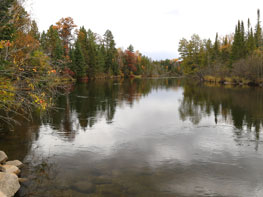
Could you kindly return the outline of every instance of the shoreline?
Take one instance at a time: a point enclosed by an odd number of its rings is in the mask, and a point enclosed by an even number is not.
[[[21,168],[23,167],[23,163],[18,160],[8,161],[8,157],[4,151],[0,151],[0,197],[11,197],[15,195],[19,190],[21,186],[20,183],[21,183],[27,180],[26,179],[20,178]]]
[[[250,80],[242,78],[236,77],[223,77],[225,78],[219,77],[209,76],[205,76],[203,79],[204,82],[209,83],[213,83],[223,85],[243,86],[256,87],[263,87],[263,79]]]

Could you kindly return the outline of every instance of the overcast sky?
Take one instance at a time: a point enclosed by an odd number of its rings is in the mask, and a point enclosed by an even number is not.
[[[257,9],[261,9],[263,14],[263,0],[167,0],[74,0],[30,0],[30,13],[37,22],[41,31],[47,29],[51,24],[55,24],[61,17],[72,17],[78,26],[84,26],[101,35],[108,29],[112,31],[118,47],[126,48],[129,44],[133,45],[135,49],[140,51],[153,59],[157,59],[174,58],[178,57],[178,42],[182,37],[189,38],[193,33],[197,33],[203,38],[210,38],[214,40],[217,31],[222,36],[233,32],[238,19],[246,21],[250,18],[254,27],[256,21],[257,13]]]

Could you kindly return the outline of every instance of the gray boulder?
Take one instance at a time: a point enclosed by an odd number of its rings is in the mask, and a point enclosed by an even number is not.
[[[1,164],[6,162],[8,158],[6,154],[4,153],[6,152],[0,151],[0,164]]]
[[[4,196],[9,197],[10,197],[14,196],[16,192],[20,189],[20,185],[18,179],[18,177],[14,174],[12,174],[0,172],[0,190]]]

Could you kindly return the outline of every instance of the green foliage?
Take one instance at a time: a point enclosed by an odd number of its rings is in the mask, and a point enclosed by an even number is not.
[[[213,48],[212,59],[213,60],[215,61],[219,56],[220,55],[219,46],[220,44],[218,38],[218,34],[217,32],[216,36]]]
[[[258,10],[257,13],[257,22],[255,30],[255,43],[257,48],[259,48],[263,46],[262,30],[261,24],[259,23],[261,23],[260,18],[260,10]]]
[[[37,40],[41,39],[40,38],[40,35],[36,21],[33,20],[31,24],[31,26],[29,34]]]
[[[86,70],[87,70],[84,57],[82,52],[81,47],[79,42],[76,42],[75,51],[74,49],[74,54],[73,71],[77,74],[77,78],[80,78],[85,76],[86,74]]]
[[[109,30],[107,30],[104,35],[104,39],[105,55],[105,71],[107,74],[110,70],[115,74],[113,75],[118,75],[119,71],[117,62],[116,61],[117,51],[115,47],[116,44],[115,43],[113,35],[111,31]]]
[[[88,65],[89,67],[88,72],[88,76],[91,78],[96,76],[97,71],[96,66],[97,68],[97,48],[96,37],[94,33],[89,29],[87,33],[87,45],[88,61]]]
[[[260,12],[258,9],[258,18],[254,34],[249,19],[248,20],[247,30],[245,30],[245,26],[243,21],[239,21],[235,28],[235,33],[221,38],[220,39],[217,33],[213,46],[210,40],[201,40],[198,35],[193,35],[189,41],[184,38],[179,41],[179,51],[181,58],[181,63],[184,74],[193,74],[198,76],[203,80],[205,75],[207,75],[219,77],[222,80],[227,77],[236,76],[253,81],[253,77],[255,79],[262,78],[262,66],[260,66],[263,61],[263,41],[262,28],[260,24]],[[254,55],[259,54],[261,55]]]
[[[203,43],[204,43],[197,34],[195,34],[190,38],[192,39],[188,41],[184,38],[181,40],[180,41],[178,50],[183,60],[182,65],[186,74],[192,74],[198,71],[202,66],[201,62],[204,62],[205,60],[205,52]]]
[[[128,49],[130,52],[134,52],[134,47],[131,45],[129,45]]]
[[[58,88],[62,83],[61,77],[57,73],[57,69],[50,59],[51,57],[55,59],[59,56],[61,57],[56,48],[57,42],[51,43],[49,35],[43,33],[40,38],[36,22],[30,20],[29,16],[18,0],[4,0],[0,2],[0,56],[0,127],[4,121],[9,124],[12,123],[14,116],[21,116],[26,119],[30,119],[31,112],[34,108],[43,111],[49,108],[52,104],[52,98]],[[1,114],[5,114],[5,116],[1,116]]]
[[[60,67],[60,68],[64,68],[65,64],[64,58],[65,60],[63,45],[62,41],[60,37],[57,29],[52,25],[51,25],[47,32],[48,33],[43,32],[40,37],[41,48],[42,48],[45,53],[49,55],[51,59],[53,64]],[[34,37],[38,37],[38,33],[33,33]]]
[[[10,20],[12,17],[11,13],[9,11],[12,5],[14,4],[15,0],[1,0],[0,3],[0,40],[12,40],[14,35],[15,29],[14,25],[11,22],[10,24]]]
[[[245,33],[243,21],[242,22],[238,21],[238,25],[236,27],[235,31],[233,44],[232,49],[232,58],[234,61],[240,59],[240,58],[245,56],[246,55],[245,40]]]
[[[103,73],[104,72],[105,64],[105,50],[103,45],[101,46],[100,46],[98,50],[97,57],[96,70],[97,74]]]

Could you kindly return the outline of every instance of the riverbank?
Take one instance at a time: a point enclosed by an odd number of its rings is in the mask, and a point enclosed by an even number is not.
[[[221,84],[222,85],[241,85],[254,86],[263,87],[263,79],[248,80],[248,79],[237,77],[217,77],[209,75],[207,76],[205,76],[204,79],[205,82]]]
[[[23,167],[23,163],[17,160],[11,161],[7,161],[8,159],[8,157],[5,152],[1,151],[0,152],[0,197],[11,197],[15,195],[18,191],[20,188],[20,183],[24,181],[24,179],[18,177],[21,172],[21,170],[19,170]]]

